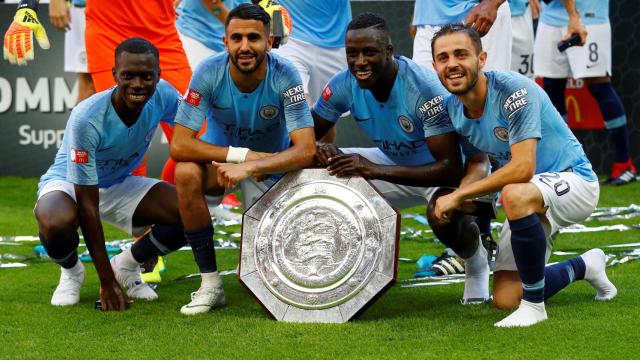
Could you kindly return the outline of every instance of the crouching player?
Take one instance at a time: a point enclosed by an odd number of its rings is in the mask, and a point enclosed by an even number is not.
[[[191,302],[181,308],[181,313],[188,315],[203,313],[225,304],[225,298],[220,277],[218,273],[213,242],[213,228],[204,194],[221,197],[226,190],[240,184],[245,208],[257,200],[274,182],[273,177],[261,182],[270,174],[276,174],[303,168],[312,164],[316,148],[311,115],[305,98],[301,80],[292,64],[285,59],[269,53],[273,38],[269,37],[270,17],[259,5],[243,4],[230,11],[226,20],[224,41],[227,52],[205,59],[196,69],[184,101],[180,105],[176,118],[176,125],[170,155],[177,161],[176,180],[180,213],[185,226],[184,233],[190,244],[201,274],[201,285],[198,291],[192,293]],[[206,131],[200,139],[196,137],[206,117]]]
[[[580,256],[545,268],[551,249],[550,238],[558,229],[584,220],[595,209],[599,195],[598,180],[581,146],[542,89],[532,81],[516,73],[494,71],[484,73],[482,69],[486,59],[478,33],[469,27],[462,25],[449,25],[442,28],[432,39],[434,65],[441,82],[453,94],[444,101],[455,129],[476,149],[491,156],[500,168],[488,176],[476,181],[464,184],[454,192],[437,198],[434,211],[437,218],[445,218],[457,209],[461,209],[468,199],[501,190],[507,220],[501,233],[494,280],[494,302],[499,308],[518,307],[515,312],[495,325],[499,327],[530,326],[547,318],[544,301],[575,280],[587,280],[596,290],[596,300],[609,300],[617,294],[616,287],[608,280],[605,270],[606,257],[600,249],[591,250]],[[470,161],[466,177],[476,177],[485,170]]]
[[[115,50],[115,66],[112,72],[118,86],[94,95],[74,108],[67,124],[62,145],[53,164],[40,180],[37,203],[34,212],[38,222],[41,241],[51,259],[62,267],[60,280],[51,300],[52,305],[64,306],[78,303],[85,272],[76,252],[79,242],[77,227],[81,228],[100,281],[100,296],[103,310],[124,310],[126,299],[120,286],[126,288],[129,297],[152,300],[158,296],[139,276],[140,254],[161,254],[180,248],[185,242],[178,212],[176,189],[171,185],[158,180],[129,175],[140,164],[160,121],[172,124],[180,99],[179,93],[165,81],[159,81],[160,72],[158,50],[149,42],[138,37],[123,41]],[[106,253],[101,219],[131,234],[135,227],[155,225],[150,232],[132,246],[130,250],[112,261],[113,271]]]

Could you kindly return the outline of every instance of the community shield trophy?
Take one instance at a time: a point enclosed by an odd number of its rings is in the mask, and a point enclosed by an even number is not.
[[[398,212],[382,197],[368,181],[360,177],[340,178],[328,175],[325,169],[307,169],[287,174],[244,213],[239,276],[241,281],[276,320],[296,322],[319,322],[336,323],[345,322],[356,316],[392,285],[396,277],[400,217]]]

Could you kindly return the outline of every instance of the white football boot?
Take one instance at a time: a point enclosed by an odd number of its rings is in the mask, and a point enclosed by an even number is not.
[[[66,269],[61,267],[61,274],[59,283],[54,292],[51,299],[51,304],[55,306],[67,306],[77,304],[80,300],[80,290],[85,277],[85,270],[83,265],[79,259],[75,266],[71,269]]]

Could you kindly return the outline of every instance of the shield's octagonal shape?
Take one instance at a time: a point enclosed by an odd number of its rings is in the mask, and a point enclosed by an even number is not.
[[[365,179],[358,177],[343,179],[329,176],[325,169],[307,169],[287,174],[244,213],[243,222],[240,269],[240,279],[276,320],[300,322],[346,322],[364,309],[392,284],[396,277],[400,218],[398,213]]]

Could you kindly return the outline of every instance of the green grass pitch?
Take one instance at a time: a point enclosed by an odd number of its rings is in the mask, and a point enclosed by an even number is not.
[[[168,270],[157,290],[160,300],[150,303],[139,301],[124,313],[104,313],[92,309],[98,293],[98,282],[94,268],[87,264],[87,276],[79,305],[59,309],[48,304],[59,277],[58,266],[43,260],[30,261],[28,267],[0,269],[0,358],[121,358],[154,359],[209,358],[377,358],[418,358],[471,359],[522,358],[603,359],[635,358],[640,355],[640,292],[638,288],[640,260],[608,268],[609,277],[619,289],[618,296],[612,301],[601,303],[593,300],[594,290],[584,282],[573,284],[547,302],[548,321],[526,329],[497,329],[492,326],[510,312],[495,309],[490,305],[460,306],[463,284],[402,289],[399,281],[357,320],[341,325],[279,323],[272,320],[233,275],[223,277],[228,305],[222,309],[198,317],[184,317],[178,309],[189,300],[189,294],[199,286],[199,279],[175,280],[180,277],[197,271],[190,252],[182,251],[168,256]],[[0,236],[37,235],[37,226],[32,214],[37,180],[32,178],[0,177]],[[640,241],[640,230],[558,235],[555,241],[555,250],[575,250],[581,252],[594,247]],[[618,188],[603,186],[599,206],[622,206],[640,202],[640,184],[636,183]],[[438,255],[443,247],[429,239],[407,240],[400,241],[400,256],[415,259],[422,254]],[[239,256],[238,250],[221,250],[217,252],[220,270],[235,269]],[[33,254],[34,243],[18,246],[0,245],[0,254]],[[415,262],[399,264],[398,280],[409,279],[416,268]],[[111,226],[105,226],[107,240],[121,239],[126,236]],[[586,223],[592,226],[604,224],[636,224],[640,218],[634,219]],[[412,219],[404,219],[403,226],[418,229],[423,227]],[[422,207],[408,210],[412,212],[424,212]],[[553,256],[552,261],[562,260],[567,257]]]

